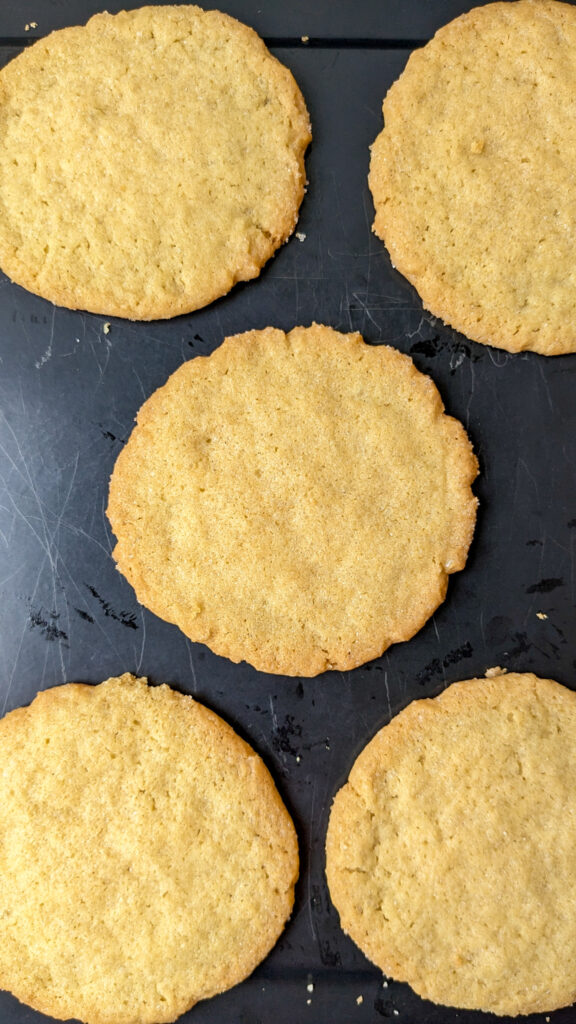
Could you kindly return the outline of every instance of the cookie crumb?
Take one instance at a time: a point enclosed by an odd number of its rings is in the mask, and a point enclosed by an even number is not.
[[[103,334],[108,335],[110,331],[110,324],[111,323],[107,322],[103,324]]]
[[[310,981],[307,985],[307,990],[310,994],[311,993],[314,991],[314,984],[311,982]]]
[[[311,999],[307,999],[306,1002],[307,1005],[311,1005],[312,1001]]]
[[[485,675],[486,678],[492,678],[497,676],[506,674],[508,670],[499,666],[495,666],[486,670]]]
[[[536,614],[539,619],[542,620],[546,620],[548,619],[548,615],[545,613],[541,612],[537,612]]]
[[[356,1001],[357,1005],[361,1005],[363,1002],[363,997],[364,996],[360,995],[356,998]]]
[[[298,765],[301,761],[301,755],[296,755],[296,763],[298,763]]]
[[[301,35],[301,42],[305,44],[306,44],[309,42],[309,38],[311,38],[307,35],[303,35],[302,37]]]
[[[384,978],[382,985],[382,986],[384,989],[388,988],[388,981],[385,979]]]
[[[306,238],[306,234],[302,232],[296,232],[295,234],[297,239],[301,242],[303,242]]]

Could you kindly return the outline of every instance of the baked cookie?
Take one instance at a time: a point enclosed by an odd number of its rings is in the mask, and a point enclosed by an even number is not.
[[[412,54],[401,77],[390,89],[383,105],[385,128],[373,144],[369,182],[376,208],[374,231],[384,240],[394,265],[417,289],[426,308],[471,339],[515,352],[528,349],[547,355],[576,351],[576,275],[573,270],[576,241],[576,123],[570,113],[576,104],[576,6],[548,0],[517,0],[478,7],[442,28],[428,45]]]
[[[256,277],[263,265],[293,231],[305,186],[304,153],[311,136],[308,115],[300,92],[290,72],[273,57],[253,30],[222,13],[186,5],[145,7],[117,14],[99,13],[84,27],[64,28],[35,43],[0,71],[0,266],[11,279],[30,290],[62,306],[141,320],[171,317],[194,310],[225,294],[236,282]]]
[[[390,347],[366,345],[358,334],[345,335],[317,324],[286,333],[272,328],[230,337],[212,355],[187,361],[141,408],[136,427],[116,463],[111,481],[108,514],[117,542],[113,556],[143,604],[219,654],[269,672],[310,677],[330,668],[350,669],[380,655],[391,643],[412,637],[444,599],[448,574],[463,567],[474,528],[476,503],[470,488],[478,467],[462,425],[446,415],[434,382],[416,370],[411,360]]]
[[[148,687],[145,680],[126,674],[97,686],[69,684],[40,693],[29,707],[11,712],[0,723],[0,985],[34,1008],[59,1019],[77,1018],[89,1024],[155,1024],[172,1021],[198,1001],[224,990],[245,978],[270,951],[291,911],[299,858],[294,828],[268,772],[255,752],[221,719],[199,703],[164,686]]]
[[[331,896],[340,914],[342,927],[377,966],[397,980],[408,982],[422,996],[438,1003],[508,1015],[544,1012],[572,1003],[576,997],[576,694],[554,682],[526,674],[500,675],[453,684],[437,699],[415,701],[375,736],[355,762],[348,781],[336,796],[331,813],[327,841],[327,875]]]

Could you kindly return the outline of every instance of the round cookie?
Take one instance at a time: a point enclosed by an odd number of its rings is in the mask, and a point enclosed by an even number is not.
[[[328,827],[326,872],[331,895],[340,915],[342,927],[377,966],[399,981],[407,981],[419,995],[438,1003],[508,1015],[550,1011],[576,1000],[576,756],[576,694],[554,682],[526,674],[500,675],[453,684],[437,699],[415,701],[374,737],[355,762],[348,781],[335,798]]]
[[[293,826],[263,761],[224,721],[199,703],[164,686],[147,687],[146,681],[127,674],[96,686],[69,684],[40,693],[29,707],[10,712],[0,724],[0,985],[31,1006],[58,1019],[78,1018],[88,1024],[158,1024],[174,1020],[197,1001],[224,990],[245,978],[270,951],[290,914],[298,868],[297,843]]]
[[[395,267],[414,285],[427,309],[475,341],[516,352],[529,349],[549,356],[576,351],[576,332],[572,316],[576,305],[576,274],[572,261],[576,240],[576,125],[569,115],[576,101],[576,7],[553,0],[520,0],[477,7],[442,28],[428,45],[412,54],[402,75],[391,87],[383,103],[385,128],[373,144],[369,182],[376,208],[374,231],[385,242]]]
[[[411,360],[390,347],[366,345],[358,334],[345,335],[317,324],[287,333],[271,328],[228,338],[212,355],[187,361],[141,408],[135,430],[118,458],[111,480],[108,514],[117,542],[113,557],[145,606],[232,661],[246,660],[262,671],[310,677],[330,668],[350,669],[380,655],[391,643],[411,638],[444,599],[448,574],[463,567],[474,528],[476,503],[470,488],[478,467],[462,425],[446,414],[434,383],[416,370]]]
[[[172,317],[201,307],[229,291],[235,283],[257,277],[262,266],[293,231],[305,186],[304,153],[311,136],[305,103],[291,73],[273,57],[253,30],[222,13],[185,5],[150,7],[93,17],[86,26],[62,29],[37,42],[0,70],[0,267],[13,281],[60,305],[141,320]]]

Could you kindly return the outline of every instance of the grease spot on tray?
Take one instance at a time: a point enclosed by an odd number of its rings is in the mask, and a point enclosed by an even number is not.
[[[465,360],[474,363],[482,358],[483,352],[476,353],[466,342],[441,341],[439,334],[435,334],[430,338],[418,340],[412,344],[409,351],[411,355],[421,355],[428,359],[436,359],[444,350],[449,350],[451,354],[450,365],[450,372],[452,376]]]
[[[94,624],[95,620],[90,614],[83,610],[78,608],[75,608],[76,613],[85,621],[89,622],[90,624]]]
[[[441,674],[444,669],[461,661],[472,656],[473,650],[472,644],[468,641],[462,645],[448,652],[443,659],[435,658],[430,662],[417,674],[416,678],[419,685],[425,685],[436,675]]]
[[[66,632],[58,627],[56,623],[59,617],[59,613],[49,613],[46,618],[41,609],[37,611],[31,611],[29,617],[30,629],[40,629],[42,634],[49,642],[62,641],[64,642],[68,640],[68,636]]]
[[[294,716],[286,714],[283,726],[277,725],[272,740],[273,747],[277,752],[286,753],[295,756],[299,753],[297,746],[293,742],[294,739],[300,739],[302,735],[302,726],[295,722]]]
[[[122,438],[117,436],[111,431],[105,428],[101,422],[99,425],[103,437],[115,443],[126,444],[126,438]]]
[[[543,593],[548,593],[559,587],[564,586],[564,582],[563,578],[546,578],[540,580],[540,581],[527,587],[525,591],[526,594]]]
[[[110,603],[101,597],[94,587],[88,584],[84,584],[97,601],[102,609],[106,617],[109,617],[126,627],[136,630],[139,628],[134,614],[123,611],[117,612],[113,609]]]

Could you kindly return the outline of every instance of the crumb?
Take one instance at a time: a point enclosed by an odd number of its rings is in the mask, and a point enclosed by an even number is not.
[[[311,1005],[312,1001],[311,999],[307,999],[306,1002],[307,1005]]]
[[[385,979],[384,978],[382,985],[382,986],[384,989],[388,988],[388,981]]]
[[[399,1016],[399,1011],[397,1009],[393,1009],[393,1015],[395,1016]]]
[[[301,37],[301,42],[305,44],[309,42],[309,37],[308,35],[304,35],[302,36]]]
[[[30,24],[30,28],[35,29],[38,27],[38,23],[36,22],[31,22]]]
[[[307,990],[310,994],[311,993],[314,991],[314,984],[311,982],[310,981],[307,985]]]
[[[303,242],[306,238],[306,234],[302,232],[296,232],[296,238],[301,242]]]
[[[103,324],[103,332],[105,335],[109,334],[110,328],[110,324],[111,323],[107,322]]]
[[[496,676],[506,674],[508,670],[499,666],[495,666],[486,670],[485,675],[486,678],[492,678]]]
[[[30,26],[31,25],[27,24],[25,26],[25,30],[27,33],[30,29]]]
[[[546,613],[540,612],[535,613],[540,620],[544,620],[548,619],[548,615]]]
[[[299,763],[301,762],[301,757],[302,756],[298,755],[296,757],[296,762]]]
[[[363,1002],[363,997],[364,996],[360,995],[356,998],[356,1001],[357,1005],[361,1005]]]

